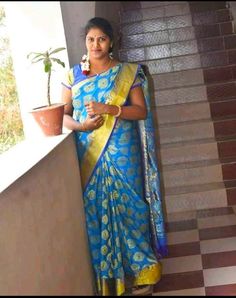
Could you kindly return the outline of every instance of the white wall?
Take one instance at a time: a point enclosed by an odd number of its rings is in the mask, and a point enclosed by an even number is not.
[[[44,2],[36,1],[25,1],[19,2],[14,1],[10,2],[2,2],[6,13],[6,22],[10,40],[10,46],[12,54],[18,94],[26,138],[33,138],[43,134],[34,121],[31,114],[27,112],[34,107],[41,106],[47,104],[47,75],[44,71],[43,64],[31,64],[27,57],[28,52],[38,52],[45,51],[49,48],[66,47],[66,43],[60,5],[60,1],[48,1]],[[61,81],[65,73],[65,69],[59,65],[55,65],[55,70],[52,74],[51,83],[51,98],[52,102],[61,102]],[[66,63],[66,70],[69,66],[67,50],[58,53],[57,57]]]

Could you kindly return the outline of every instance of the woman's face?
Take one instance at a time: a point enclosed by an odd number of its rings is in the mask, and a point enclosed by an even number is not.
[[[111,44],[110,38],[102,31],[98,28],[91,28],[87,34],[86,37],[86,47],[88,51],[89,55],[90,58],[99,59],[103,58],[109,55],[109,51]]]

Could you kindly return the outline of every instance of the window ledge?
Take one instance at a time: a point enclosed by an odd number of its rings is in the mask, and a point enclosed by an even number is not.
[[[67,132],[57,136],[47,137],[40,137],[35,140],[25,140],[14,146],[5,152],[0,155],[0,193],[3,191],[23,175],[28,171],[62,142],[73,132],[71,131]]]

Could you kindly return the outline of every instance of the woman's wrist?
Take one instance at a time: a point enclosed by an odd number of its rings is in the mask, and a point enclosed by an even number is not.
[[[79,124],[81,125],[80,126],[79,130],[84,132],[88,130],[87,129],[84,122],[83,122]]]
[[[106,113],[111,115],[115,117],[119,117],[121,114],[122,110],[121,106],[117,105],[111,105],[107,104],[106,111]]]

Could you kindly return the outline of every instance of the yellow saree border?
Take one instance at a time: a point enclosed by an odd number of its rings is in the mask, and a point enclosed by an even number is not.
[[[98,161],[108,141],[112,131],[117,119],[113,116],[108,114],[103,115],[104,120],[104,124],[100,128],[93,131],[90,136],[90,144],[87,150],[84,155],[81,165],[81,179],[83,190],[87,184]],[[126,100],[131,86],[135,78],[138,68],[138,64],[125,63],[122,66],[121,72],[119,73],[115,83],[115,87],[111,91],[109,97],[109,104],[120,105],[120,106],[124,104]]]
[[[141,270],[138,274],[134,279],[132,284],[134,285],[132,286],[150,285],[154,285],[158,282],[160,281],[162,273],[162,265],[159,261],[158,263],[148,266]],[[125,284],[125,282],[120,279],[115,279],[115,287],[112,288],[115,290],[115,293],[112,293],[109,286],[109,280],[107,279],[101,279],[97,278],[97,283],[98,293],[102,296],[111,296],[109,295],[115,294],[116,296],[120,296],[125,293],[126,289]]]

